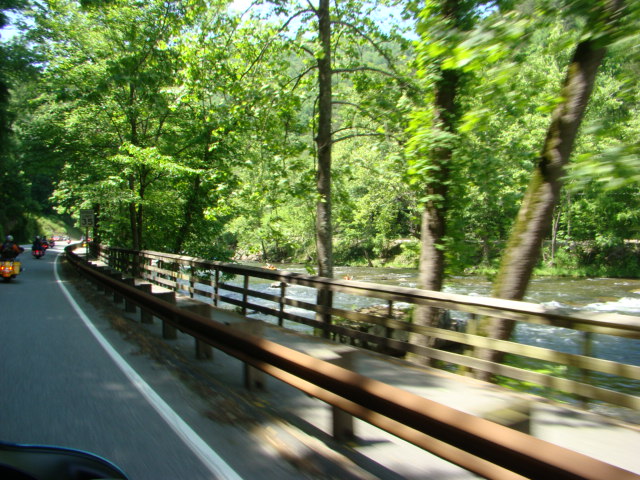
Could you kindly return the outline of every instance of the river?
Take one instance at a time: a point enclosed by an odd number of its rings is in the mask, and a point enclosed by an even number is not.
[[[524,301],[575,311],[591,311],[612,312],[640,316],[640,279],[584,278],[577,279],[561,277],[537,277],[532,280]],[[418,279],[416,269],[361,267],[335,267],[335,278],[349,277],[354,280],[389,285],[416,288]],[[477,296],[490,296],[491,283],[483,277],[471,276],[456,276],[447,279],[444,290],[446,292]],[[298,273],[306,273],[303,266],[283,264],[276,267],[281,270]]]
[[[640,316],[640,279],[537,277],[532,280],[524,300],[569,312],[606,312]],[[529,324],[518,324],[515,333],[515,340],[525,344],[545,347],[568,353],[582,354],[583,339],[579,332],[563,328]],[[415,288],[417,284],[417,269],[411,269],[362,267],[336,267],[335,278],[349,277],[354,280],[389,285]],[[594,335],[594,350],[592,354],[596,357],[640,366],[640,341],[604,335]],[[490,296],[491,283],[483,277],[471,276],[457,276],[448,278],[445,284],[444,292],[476,296]],[[347,295],[335,295],[334,304],[339,307],[352,309],[370,305],[371,299]],[[313,302],[315,294],[310,288],[292,286],[287,291],[287,295],[303,300]],[[292,264],[279,264],[277,269],[298,273],[306,273],[304,266]],[[266,283],[251,286],[259,290],[269,288]],[[297,329],[305,328],[288,321],[287,327]]]
[[[525,301],[539,304],[568,313],[592,312],[617,313],[640,317],[640,279],[538,277],[531,280]],[[573,354],[584,354],[584,333],[570,329],[518,322],[514,334],[514,340],[521,343]],[[350,278],[358,281],[413,288],[417,287],[417,269],[358,267],[336,267],[335,278]],[[640,366],[640,340],[600,334],[594,334],[591,339],[591,356],[626,364]],[[475,296],[490,296],[491,283],[483,277],[471,276],[449,277],[445,284],[444,292]],[[635,395],[640,395],[640,381],[593,372],[590,379],[596,385]],[[583,373],[573,367],[555,366],[538,361],[523,359],[512,359],[509,363],[525,368],[545,371],[554,375],[583,381]],[[333,302],[336,307],[351,310],[385,302],[369,298],[339,293],[334,295]],[[591,408],[602,413],[622,417],[640,425],[640,413],[605,405],[592,403]],[[287,288],[287,297],[315,304],[316,291],[311,288],[293,285]],[[540,387],[529,385],[525,390],[569,402],[576,402],[573,398],[555,392],[551,393]],[[275,289],[268,280],[251,279],[250,289],[275,294]],[[293,264],[278,264],[277,268],[282,271],[306,274],[304,266]],[[285,320],[284,327],[311,334],[313,329],[305,325]],[[287,307],[288,312],[310,317],[311,312],[293,307]],[[250,316],[270,322],[277,321],[273,318],[253,311]],[[452,311],[452,317],[462,322],[466,320],[465,313]],[[225,282],[242,286],[242,278],[236,277]],[[273,303],[254,298],[254,302],[274,307]],[[241,294],[225,292],[227,296],[240,298]],[[254,262],[253,266],[265,266]]]

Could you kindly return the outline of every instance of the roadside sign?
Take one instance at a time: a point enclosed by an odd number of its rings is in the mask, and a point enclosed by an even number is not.
[[[84,209],[80,210],[80,226],[83,228],[93,227],[94,225],[94,211],[91,209]]]

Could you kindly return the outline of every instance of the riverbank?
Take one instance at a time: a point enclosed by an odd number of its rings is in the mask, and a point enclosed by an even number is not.
[[[640,279],[640,242],[635,240],[609,240],[607,241],[576,241],[559,243],[552,246],[550,242],[545,242],[540,262],[534,271],[534,276],[578,278],[619,278]],[[377,255],[373,252],[338,246],[334,254],[334,264],[347,267],[413,269],[418,269],[419,265],[420,246],[418,240],[401,239],[396,241],[381,255]],[[491,281],[497,274],[502,250],[495,247],[491,255],[483,257],[479,245],[469,243],[464,249],[452,249],[447,258],[447,276],[466,275],[483,276]],[[268,263],[296,263],[307,265],[306,271],[315,267],[315,263],[308,258],[284,257],[278,255],[258,254],[245,254],[239,253],[233,258],[241,262],[250,261]]]

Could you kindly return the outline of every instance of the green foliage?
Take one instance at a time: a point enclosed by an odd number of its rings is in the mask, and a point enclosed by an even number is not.
[[[574,277],[599,277],[622,278],[640,278],[640,246],[636,243],[614,238],[605,238],[599,237],[592,241],[580,241],[560,242],[554,254],[553,266],[543,265],[535,271],[537,275],[550,275]],[[545,255],[551,255],[548,250]]]
[[[76,219],[80,208],[100,207],[100,234],[106,243],[128,246],[139,240],[142,247],[226,260],[237,253],[261,255],[267,261],[289,260],[305,262],[315,261],[316,103],[318,50],[307,5],[277,2],[278,18],[263,8],[242,17],[227,11],[225,1],[142,2],[65,0],[31,5],[23,37],[0,47],[0,79],[7,88],[0,90],[0,200],[0,230],[27,237],[38,227],[27,212],[67,214]],[[337,263],[415,265],[419,256],[420,215],[423,202],[443,200],[442,195],[424,188],[446,171],[448,237],[444,242],[449,273],[492,271],[501,253],[545,134],[567,62],[588,21],[594,24],[593,41],[605,41],[596,2],[461,2],[463,16],[456,27],[435,13],[440,2],[428,1],[418,20],[419,38],[400,35],[412,22],[393,21],[381,26],[385,11],[379,4],[352,2],[334,4],[334,74],[333,219]],[[627,27],[616,37],[599,75],[559,207],[554,235],[559,249],[539,266],[569,273],[637,275],[637,263],[624,240],[640,238],[639,63],[637,33]],[[435,86],[454,70],[463,74],[454,113],[458,132],[442,129],[433,107]],[[434,163],[432,153],[448,148],[456,151],[449,164]],[[637,25],[638,2],[629,2],[626,25]],[[409,19],[414,6],[406,5]]]

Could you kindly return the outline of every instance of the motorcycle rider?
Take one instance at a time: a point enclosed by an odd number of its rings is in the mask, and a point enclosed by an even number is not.
[[[32,247],[32,251],[44,251],[44,249],[40,236],[36,236],[33,242]]]
[[[25,249],[16,244],[12,235],[7,235],[5,241],[2,246],[1,254],[1,260],[11,260],[15,259],[18,255],[24,251]]]

